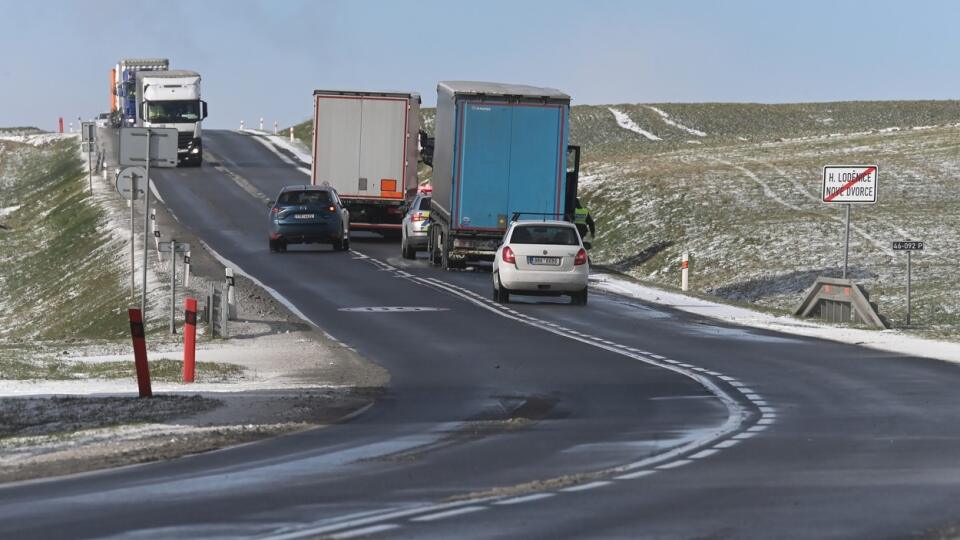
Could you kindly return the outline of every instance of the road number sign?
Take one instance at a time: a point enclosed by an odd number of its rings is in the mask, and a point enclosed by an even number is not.
[[[190,244],[186,243],[177,242],[175,245],[175,253],[185,253],[190,251]],[[159,242],[158,247],[158,251],[163,252],[169,252],[173,251],[173,242]]]
[[[878,165],[854,165],[852,166],[824,166],[823,171],[823,179],[822,202],[827,203],[840,203],[871,204],[877,202],[878,182]]]
[[[139,198],[142,194],[146,186],[146,172],[144,168],[140,167],[127,167],[118,174],[116,182],[116,189],[124,199],[129,200]]]
[[[924,242],[920,241],[893,241],[892,244],[892,249],[898,251],[913,251],[915,250],[920,251],[924,249]]]

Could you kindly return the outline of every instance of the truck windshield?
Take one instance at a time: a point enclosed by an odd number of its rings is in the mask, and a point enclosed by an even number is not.
[[[200,118],[200,105],[198,100],[176,100],[174,101],[151,101],[148,103],[147,112],[148,121],[154,123],[192,123],[197,122]]]

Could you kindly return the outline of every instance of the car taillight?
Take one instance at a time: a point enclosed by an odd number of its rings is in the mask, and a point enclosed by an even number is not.
[[[515,255],[510,247],[504,247],[502,254],[502,260],[507,263],[512,264],[516,263]]]
[[[586,251],[582,247],[576,255],[574,261],[575,266],[586,264],[588,259]]]
[[[280,211],[281,210],[277,207],[273,207],[272,206],[271,211],[274,214],[278,214]]]
[[[425,218],[422,212],[418,212],[414,214],[413,214],[411,218],[413,222],[423,221]]]

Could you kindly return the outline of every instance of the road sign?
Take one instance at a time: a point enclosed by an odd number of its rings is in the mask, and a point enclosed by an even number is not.
[[[127,167],[118,173],[116,183],[116,189],[124,199],[129,200],[139,198],[142,194],[146,185],[146,172],[144,168],[140,167]]]
[[[81,141],[87,143],[96,141],[96,126],[94,122],[81,122]]]
[[[81,142],[81,153],[88,154],[94,152],[96,147],[95,143],[91,142]]]
[[[175,253],[184,253],[190,251],[190,243],[175,242]],[[163,252],[171,252],[174,242],[159,242],[158,247],[158,251]]]
[[[920,241],[893,241],[892,244],[892,249],[896,251],[922,251],[924,248],[924,242]]]
[[[149,128],[150,136],[150,148],[151,166],[168,167],[177,167],[177,149],[178,131],[174,128]],[[120,128],[119,145],[119,165],[146,165],[148,128],[128,127],[130,128]]]
[[[822,202],[827,203],[839,203],[872,204],[877,201],[878,181],[878,165],[842,165],[840,166],[824,166],[823,171],[823,179]]]

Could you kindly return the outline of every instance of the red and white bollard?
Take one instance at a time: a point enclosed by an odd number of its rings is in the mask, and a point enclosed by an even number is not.
[[[129,308],[128,313],[134,350],[135,366],[139,392],[139,397],[152,397],[152,392],[145,340],[145,333],[141,310],[137,308]]]
[[[689,274],[689,255],[687,252],[683,252],[682,256],[681,271],[681,291],[688,291],[689,285],[689,280],[688,282]]]
[[[63,117],[59,117],[58,124],[59,133],[62,134],[64,133],[64,121]]]
[[[197,320],[197,299],[188,297],[185,299],[184,332],[184,353],[182,379],[184,383],[193,383],[195,379],[196,328]]]

